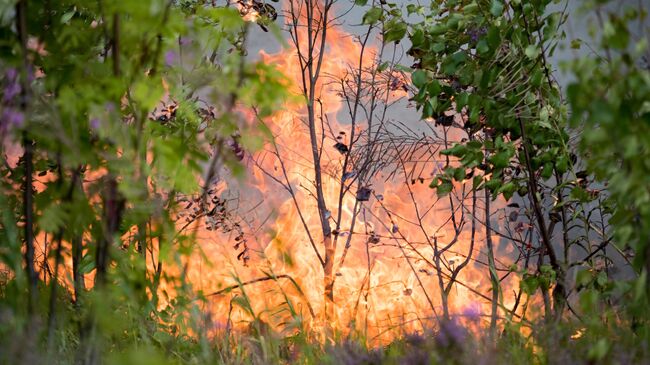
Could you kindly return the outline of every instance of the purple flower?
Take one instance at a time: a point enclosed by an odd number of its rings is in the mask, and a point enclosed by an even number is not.
[[[466,331],[456,320],[452,319],[453,320],[444,320],[440,322],[440,327],[436,336],[436,342],[442,347],[462,346],[463,342],[465,341],[466,335]]]
[[[408,333],[404,338],[406,342],[412,345],[417,346],[422,346],[426,343],[425,338],[422,334],[416,333]]]
[[[16,69],[14,68],[10,68],[6,70],[6,78],[10,81],[15,81],[18,74]]]
[[[2,124],[3,129],[6,128],[21,127],[24,123],[25,118],[23,113],[13,108],[4,108],[0,122],[1,126]]]
[[[418,365],[431,364],[431,354],[425,349],[421,349],[410,349],[405,355],[402,359],[398,362],[405,365]]]
[[[338,364],[347,365],[378,364],[382,363],[383,357],[383,352],[376,350],[368,351],[357,343],[348,340],[328,349],[327,352],[334,363]]]
[[[479,41],[480,38],[486,34],[487,34],[487,28],[486,27],[482,27],[478,28],[468,29],[467,33],[470,37],[471,41],[475,43]]]
[[[176,53],[170,50],[166,52],[164,57],[165,61],[165,64],[170,67],[173,65],[176,59]]]
[[[33,70],[33,66],[31,65],[30,64],[27,68],[27,79],[28,83],[32,83],[35,79],[35,74]]]
[[[5,87],[3,95],[3,100],[4,102],[8,102],[14,99],[21,91],[21,87],[17,81],[10,81],[8,85]]]
[[[481,309],[478,303],[473,303],[463,309],[462,315],[468,319],[472,321],[475,321],[479,319],[481,315]]]
[[[14,68],[10,68],[5,72],[5,76],[7,84],[4,89],[2,101],[8,102],[14,99],[21,91],[21,87],[18,81],[18,71]]]
[[[192,42],[192,39],[188,37],[181,37],[179,41],[180,45],[186,45]]]
[[[90,120],[90,128],[95,130],[99,129],[101,121],[99,119],[95,118],[94,118]]]
[[[115,111],[115,104],[112,102],[108,102],[106,103],[105,104],[105,110],[109,113],[113,113],[111,112]]]

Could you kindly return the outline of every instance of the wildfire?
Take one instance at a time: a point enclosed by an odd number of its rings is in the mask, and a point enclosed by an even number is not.
[[[258,213],[248,212],[246,219],[261,228],[250,235],[257,248],[248,268],[230,260],[230,247],[214,245],[224,237],[206,231],[200,246],[212,265],[199,260],[189,269],[189,279],[206,293],[220,292],[210,298],[210,311],[215,317],[215,323],[246,323],[257,316],[279,331],[292,332],[295,318],[304,318],[303,324],[319,332],[329,327],[344,333],[363,331],[371,342],[382,343],[406,332],[434,326],[443,314],[440,285],[447,287],[449,313],[453,316],[489,319],[491,287],[487,265],[484,225],[455,224],[450,217],[453,210],[464,210],[464,220],[471,220],[471,189],[456,185],[457,190],[465,191],[457,201],[437,198],[428,185],[431,176],[440,168],[436,151],[422,147],[412,149],[422,156],[427,155],[428,162],[401,161],[403,171],[390,175],[386,169],[379,169],[366,185],[352,184],[339,203],[342,180],[353,179],[357,171],[344,171],[344,149],[351,145],[351,134],[372,136],[367,115],[352,131],[349,118],[343,119],[345,104],[342,88],[355,77],[355,67],[366,73],[361,80],[375,75],[376,79],[386,78],[386,101],[393,102],[407,95],[406,81],[394,70],[371,73],[377,69],[379,48],[367,46],[363,52],[361,44],[338,27],[330,26],[327,31],[327,45],[317,89],[315,112],[323,135],[320,167],[323,172],[322,190],[328,209],[325,218],[334,222],[340,214],[341,230],[332,232],[331,239],[338,243],[333,258],[334,306],[332,315],[325,315],[323,268],[320,260],[324,253],[319,212],[315,196],[314,167],[309,130],[305,124],[306,107],[299,103],[289,104],[266,123],[276,139],[249,162],[249,184],[240,195],[250,198]],[[300,95],[302,69],[295,48],[275,54],[260,53],[264,62],[274,64],[287,75],[294,78],[294,93]],[[516,275],[512,275],[501,283],[505,293],[511,293],[510,288],[518,285]],[[500,302],[505,308],[512,308],[515,297],[504,294]],[[251,308],[233,307],[243,296],[251,304]],[[224,286],[237,285],[236,276],[244,285],[231,291],[223,291]],[[497,248],[500,239],[496,234],[491,237]],[[510,262],[498,262],[499,267],[509,267]],[[482,204],[475,212],[481,218]],[[276,280],[256,280],[276,276]],[[359,68],[361,52],[365,55]],[[465,267],[454,274],[460,264]],[[442,254],[435,254],[446,246]]]
[[[212,189],[218,196],[237,195],[241,201],[239,211],[243,218],[237,229],[226,232],[215,228],[214,220],[198,229],[199,252],[187,262],[187,280],[209,297],[208,309],[215,333],[231,326],[244,329],[252,320],[261,320],[277,331],[288,335],[300,328],[312,329],[316,334],[336,330],[344,334],[362,332],[371,344],[385,343],[402,334],[435,327],[444,314],[442,294],[446,297],[449,315],[475,324],[489,321],[491,285],[485,243],[485,225],[467,223],[482,219],[483,206],[479,198],[476,210],[472,209],[471,185],[455,184],[456,198],[439,198],[428,186],[429,181],[443,166],[437,149],[428,144],[430,135],[408,145],[393,145],[383,136],[399,129],[379,126],[373,113],[357,113],[353,129],[347,96],[358,82],[376,87],[360,96],[366,102],[372,98],[382,98],[385,107],[408,96],[408,82],[404,74],[394,69],[379,70],[381,50],[378,46],[364,45],[336,25],[327,27],[327,40],[320,78],[314,86],[322,176],[322,192],[328,209],[324,216],[335,227],[328,238],[337,244],[331,256],[331,277],[327,278],[322,259],[326,255],[318,206],[315,198],[314,163],[311,152],[312,138],[305,122],[307,114],[304,102],[292,102],[265,122],[275,138],[264,150],[247,160],[249,177],[245,184],[222,181]],[[294,79],[293,92],[302,97],[300,55],[294,47],[275,54],[260,53],[260,57]],[[361,171],[362,160],[346,164],[346,156],[355,142],[365,148],[367,156],[386,163],[370,171]],[[518,278],[514,273],[501,282],[503,293],[499,301],[501,308],[512,308],[516,298],[508,293],[518,286]],[[220,242],[248,240],[251,252],[247,267],[232,257],[232,246]],[[238,7],[247,21],[256,21],[260,15],[258,2],[240,1]],[[174,295],[172,285],[162,280],[159,287],[161,308]],[[334,283],[331,313],[327,313],[325,285],[328,279]],[[452,128],[447,130],[449,141],[460,140],[463,136]],[[510,245],[498,257],[513,257],[514,247]],[[240,110],[250,120],[256,119],[252,110]],[[71,291],[72,286],[63,269],[61,276]],[[492,240],[498,248],[501,237],[492,233]],[[507,268],[513,263],[499,261],[498,268]],[[155,264],[147,262],[150,272],[156,272]],[[71,258],[66,258],[65,267],[72,267]],[[92,285],[92,275],[87,275],[87,285]],[[307,34],[299,34],[302,43]]]

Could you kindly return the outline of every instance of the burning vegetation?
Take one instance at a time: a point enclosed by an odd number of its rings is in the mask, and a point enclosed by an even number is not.
[[[567,86],[555,77],[553,51],[565,43],[564,27],[573,8],[553,10],[546,1],[460,0],[421,2],[301,0],[50,2],[40,8],[26,0],[0,6],[0,30],[9,37],[0,56],[0,135],[3,140],[0,237],[0,363],[32,363],[51,358],[60,363],[324,363],[347,364],[412,363],[644,363],[649,357],[648,305],[650,260],[644,178],[647,167],[634,158],[647,152],[646,130],[636,125],[648,120],[648,68],[632,60],[647,59],[645,8],[641,3],[621,13],[600,5],[590,9],[604,30],[599,50],[607,57],[577,57],[570,66],[575,79]],[[605,152],[603,131],[618,133],[609,123],[616,118],[630,125],[619,146]],[[585,69],[598,76],[590,89]],[[621,170],[637,178],[628,182]]]

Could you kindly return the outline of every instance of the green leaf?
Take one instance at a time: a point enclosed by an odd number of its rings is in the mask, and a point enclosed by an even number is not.
[[[491,49],[497,49],[499,46],[501,42],[501,35],[500,30],[499,28],[495,26],[491,26],[488,30],[487,36],[487,40],[489,45]]]
[[[490,12],[493,16],[497,17],[501,15],[503,11],[504,7],[503,3],[501,1],[497,0],[493,0],[490,7]]]
[[[593,361],[599,361],[603,360],[609,351],[610,346],[608,342],[605,338],[601,338],[589,349],[588,354],[588,358]]]
[[[607,284],[608,280],[607,273],[604,271],[599,272],[599,273],[596,278],[596,282],[600,287],[604,287]]]
[[[361,6],[365,6],[367,4],[368,0],[356,0],[354,1],[355,5]]]
[[[531,44],[525,48],[525,54],[529,59],[533,60],[539,57],[539,56],[541,52],[539,48],[535,45],[533,45]]]
[[[466,14],[472,14],[477,13],[480,9],[477,3],[475,2],[473,2],[468,4],[463,7],[463,12]]]
[[[546,162],[543,167],[541,175],[542,178],[546,180],[550,178],[552,176],[553,170],[553,163],[551,162]]]
[[[164,91],[161,86],[162,84],[160,79],[156,78],[146,78],[148,79],[143,79],[136,83],[133,89],[133,99],[139,103],[143,110],[152,110],[158,103],[161,99],[164,93]]]
[[[381,18],[383,14],[382,9],[378,7],[372,7],[365,13],[362,19],[362,23],[364,24],[371,25],[375,24]]]
[[[433,114],[434,108],[432,103],[431,100],[426,100],[423,106],[423,110],[422,119],[430,118]]]
[[[469,98],[469,94],[465,92],[461,92],[463,93],[459,93],[456,98],[457,111],[460,112],[462,108],[466,106],[468,104]]]
[[[74,10],[61,15],[61,24],[68,24],[69,22],[75,14],[77,12]]]
[[[603,29],[603,35],[604,47],[609,47],[623,50],[628,46],[630,38],[630,34],[626,26],[621,19],[616,17],[612,17],[609,21],[605,22]]]
[[[453,178],[457,181],[461,181],[465,179],[466,173],[465,169],[461,167],[462,168],[458,168],[454,169]]]
[[[445,33],[448,29],[448,28],[446,25],[442,24],[438,24],[429,28],[428,31],[431,35],[440,35]]]
[[[489,49],[488,43],[486,39],[482,39],[477,43],[476,47],[477,51],[482,54],[489,52],[490,48]]]
[[[380,64],[377,69],[378,72],[382,72],[386,70],[389,66],[391,64],[387,61]]]
[[[557,160],[555,164],[556,168],[560,174],[564,174],[568,169],[568,160],[567,156],[563,154]]]
[[[438,80],[434,79],[433,79],[428,83],[427,87],[427,91],[430,97],[436,97],[440,94],[441,90],[441,86]]]
[[[233,7],[229,8],[223,7],[215,7],[205,8],[201,7],[199,13],[207,17],[213,21],[217,23],[226,31],[235,31],[241,28],[245,23],[238,10]]]
[[[418,13],[424,7],[413,4],[408,4],[407,7],[407,11],[408,15],[415,14],[413,13]]]
[[[483,177],[478,175],[476,175],[473,177],[472,184],[472,188],[474,189],[478,189],[480,186],[483,180]]]
[[[83,257],[80,264],[79,271],[81,274],[85,274],[89,273],[93,270],[95,269],[95,260],[93,256],[89,254],[88,254],[84,256]]]
[[[503,185],[498,189],[497,193],[502,194],[505,200],[509,200],[514,194],[517,191],[518,187],[516,183],[512,181],[509,182]]]
[[[456,143],[452,148],[443,150],[440,153],[443,155],[451,155],[457,157],[461,157],[467,152],[467,148],[464,144]]]
[[[543,77],[543,73],[541,69],[538,69],[534,71],[530,78],[530,81],[532,85],[536,87],[540,87],[542,83]]]
[[[50,232],[54,232],[63,227],[65,223],[65,219],[67,215],[60,205],[53,203],[47,206],[42,212],[41,216],[39,217],[38,224],[43,231]]]
[[[524,277],[520,282],[520,289],[525,293],[529,295],[534,295],[536,291],[539,287],[539,281],[537,277],[532,275],[524,275]]]
[[[489,157],[489,159],[488,159],[493,165],[496,169],[502,169],[508,167],[510,163],[510,159],[512,158],[513,154],[510,150],[506,150],[499,152]]]
[[[593,278],[593,276],[590,270],[582,270],[577,273],[576,278],[576,286],[579,287],[585,287],[590,284]]]
[[[431,50],[436,53],[438,53],[443,52],[446,48],[445,43],[440,42],[436,42],[431,46]]]
[[[386,24],[386,26],[383,39],[384,43],[396,42],[397,44],[406,34],[407,30],[407,26],[404,22],[397,18],[394,18]]]
[[[443,196],[447,194],[453,190],[453,185],[451,181],[447,179],[443,179],[440,184],[436,187],[436,192],[438,196]]]
[[[581,47],[582,42],[581,39],[573,39],[571,42],[570,47],[573,49],[580,49]]]
[[[499,178],[495,178],[494,175],[491,179],[485,182],[485,187],[489,189],[492,192],[496,192],[501,186],[502,182]]]
[[[421,70],[415,70],[411,75],[411,77],[413,85],[419,89],[423,87],[427,80],[427,77],[425,71]]]

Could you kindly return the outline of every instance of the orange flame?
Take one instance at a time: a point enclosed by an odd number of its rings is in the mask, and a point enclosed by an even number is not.
[[[210,306],[217,323],[244,323],[258,315],[280,332],[296,330],[286,303],[288,299],[308,327],[318,332],[329,326],[344,333],[362,331],[372,343],[382,343],[406,332],[435,326],[437,319],[442,315],[440,281],[446,286],[455,267],[461,264],[470,252],[472,234],[468,223],[458,233],[457,242],[441,255],[441,279],[435,265],[435,243],[442,247],[452,242],[455,235],[451,215],[452,207],[448,199],[437,200],[435,193],[422,182],[431,178],[437,167],[434,161],[417,167],[432,173],[421,178],[397,174],[387,181],[381,172],[372,182],[373,196],[367,201],[357,201],[353,192],[361,187],[355,186],[343,198],[340,206],[342,222],[335,254],[334,314],[331,318],[324,317],[323,269],[307,233],[313,237],[320,254],[324,254],[318,209],[314,195],[314,168],[309,131],[305,124],[306,111],[304,105],[290,104],[267,122],[276,140],[266,150],[253,157],[255,163],[250,169],[249,190],[243,195],[260,199],[268,212],[273,208],[272,223],[261,224],[268,216],[250,218],[267,230],[257,230],[255,238],[259,255],[252,257],[250,267],[244,268],[228,259],[232,253],[228,246],[221,247],[212,242],[224,238],[213,233],[204,238],[200,246],[213,266],[209,267],[200,260],[189,271],[189,279],[207,293],[237,284],[232,275],[251,285],[241,286],[252,308],[245,310],[231,305],[233,298],[245,295],[239,290],[211,297]],[[328,33],[326,52],[318,85],[316,115],[322,112],[325,137],[322,149],[323,191],[332,221],[339,215],[338,202],[342,176],[343,155],[334,148],[336,133],[345,132],[346,139],[351,133],[349,122],[337,120],[344,107],[340,80],[353,83],[351,70],[358,66],[362,46],[338,27],[330,27]],[[474,234],[473,257],[449,287],[448,302],[451,315],[461,315],[469,308],[474,316],[486,316],[489,321],[491,287],[485,247],[485,230],[483,224],[476,224]],[[273,54],[260,53],[264,62],[275,65],[286,74],[295,78],[294,92],[299,95],[301,69],[296,49]],[[405,96],[404,80],[387,70],[391,102]],[[377,47],[368,47],[361,69],[377,69]],[[505,293],[513,292],[505,289],[518,285],[516,275],[512,275],[502,283]],[[500,303],[507,308],[513,307],[514,297],[504,294]],[[255,281],[271,274],[283,276],[273,280]],[[280,183],[293,187],[295,201]],[[367,123],[358,126],[357,135],[367,129]],[[498,257],[506,257],[515,250],[512,246],[510,252],[502,252]],[[501,238],[493,234],[492,239],[497,247]],[[512,262],[499,262],[498,266],[507,268]],[[354,230],[350,232],[353,216],[357,219]],[[472,198],[468,195],[462,199],[467,205]],[[351,234],[349,249],[343,247]],[[481,219],[483,212],[477,209],[477,219]],[[472,220],[465,211],[465,220]],[[465,191],[470,192],[471,180]]]

